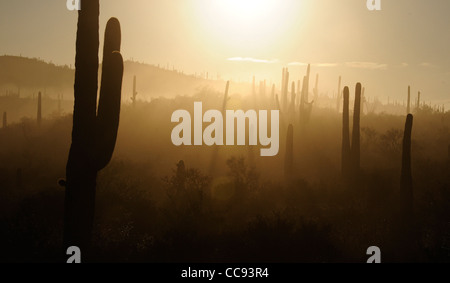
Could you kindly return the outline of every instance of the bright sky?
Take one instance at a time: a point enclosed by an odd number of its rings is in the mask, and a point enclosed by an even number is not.
[[[250,81],[253,74],[259,79],[273,80],[277,84],[281,79],[281,68],[289,66],[292,76],[299,79],[305,70],[304,63],[312,63],[312,74],[321,73],[321,91],[329,90],[330,94],[337,89],[337,77],[342,74],[344,83],[353,86],[359,80],[366,86],[368,95],[403,99],[406,95],[407,84],[411,84],[413,92],[421,90],[425,100],[450,104],[450,0],[381,0],[383,11],[369,11],[366,7],[366,0],[154,0],[101,0],[101,30],[110,16],[118,17],[122,24],[123,42],[122,52],[125,59],[133,59],[152,64],[170,65],[189,73],[208,72],[212,75],[220,74],[223,78]],[[59,64],[74,64],[77,13],[66,10],[66,0],[1,0],[0,5],[0,54],[17,55],[36,57]]]

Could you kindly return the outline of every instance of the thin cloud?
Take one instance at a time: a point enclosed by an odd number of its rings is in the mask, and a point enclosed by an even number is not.
[[[428,67],[426,68],[431,67],[436,67],[436,66],[428,62],[424,62],[418,65],[422,67]]]
[[[319,63],[317,64],[313,64],[313,66],[320,67],[335,67],[339,65],[336,63]]]
[[[233,57],[227,59],[228,61],[241,62],[261,63],[271,64],[276,63],[279,61],[277,60],[273,60],[259,59],[248,57]]]
[[[348,62],[347,61],[346,66],[353,68],[356,68],[374,70],[386,70],[388,66],[387,64],[383,64],[372,62]]]
[[[392,65],[393,68],[406,68],[410,66],[408,63],[403,62],[403,63]]]
[[[316,64],[311,64],[311,66],[318,67],[335,67],[339,65],[336,63],[314,63]],[[287,66],[308,66],[308,63],[298,62],[292,62],[287,64],[289,65]]]
[[[292,62],[287,64],[289,65],[287,66],[305,66],[309,65],[307,63],[299,62]]]

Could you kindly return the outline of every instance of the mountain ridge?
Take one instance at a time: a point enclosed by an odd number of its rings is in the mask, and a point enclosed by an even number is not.
[[[63,65],[56,65],[51,62],[47,62],[37,58],[4,55],[0,57],[0,96],[13,94],[26,97],[30,97],[39,91],[45,92],[48,96],[56,98],[59,94],[66,94],[65,97],[69,97],[73,91],[74,75],[75,69],[71,66]],[[174,97],[180,95],[192,95],[204,88],[210,88],[216,91],[223,91],[225,85],[225,81],[208,79],[193,75],[185,74],[181,71],[175,70],[170,70],[149,64],[129,60],[124,62],[124,70],[122,94],[124,99],[129,100],[131,96],[133,84],[133,77],[137,76],[137,85],[138,99],[143,100],[147,100],[158,97]],[[99,77],[101,74],[101,64],[99,67]]]

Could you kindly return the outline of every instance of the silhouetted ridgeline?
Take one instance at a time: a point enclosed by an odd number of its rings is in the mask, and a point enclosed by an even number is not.
[[[58,66],[51,63],[47,63],[41,60],[14,56],[0,56],[0,96],[10,95],[14,96],[20,93],[20,97],[30,97],[39,90],[43,91],[51,97],[55,97],[59,93],[66,94],[67,99],[73,99],[74,70],[72,66]],[[199,76],[185,74],[172,68],[168,69],[161,67],[130,61],[124,61],[124,70],[123,98],[125,103],[132,103],[133,77],[137,76],[137,91],[139,95],[138,99],[144,100],[148,100],[153,97],[184,95],[195,93],[200,89],[206,87],[212,88],[216,90],[222,90],[224,81],[208,80]],[[234,85],[236,90],[237,84]]]

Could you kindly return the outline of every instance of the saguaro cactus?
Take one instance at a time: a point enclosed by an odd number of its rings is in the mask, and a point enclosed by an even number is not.
[[[7,112],[4,112],[3,115],[3,121],[2,126],[4,130],[7,126]]]
[[[316,101],[318,101],[319,92],[318,88],[319,80],[319,74],[316,74],[315,86],[313,90],[314,97],[314,101],[318,102]]]
[[[42,95],[40,91],[38,94],[38,98],[37,115],[37,123],[39,127],[41,125],[42,117]]]
[[[138,94],[136,90],[136,76],[134,76],[133,79],[133,87],[132,98],[133,106],[135,105],[136,101],[137,94]]]
[[[295,82],[292,82],[291,87],[291,96],[289,110],[289,116],[292,122],[295,118],[295,103],[296,95]]]
[[[285,164],[285,176],[288,181],[292,176],[293,174],[293,125],[289,124],[287,133],[286,142]]]
[[[284,83],[282,95],[282,103],[283,111],[287,111],[288,106],[288,93],[290,74],[288,70],[288,68],[286,68],[285,71],[284,79]]]
[[[418,95],[416,109],[417,110],[421,109],[420,108],[421,97],[421,93],[419,90]]]
[[[275,84],[272,85],[271,96],[271,107],[275,107],[273,106],[275,103]]]
[[[349,120],[349,88],[345,86],[343,94],[343,118],[342,141],[341,164],[342,175],[345,177],[348,177],[350,169],[350,143]]]
[[[403,211],[407,213],[412,212],[413,192],[413,186],[411,166],[411,139],[413,123],[413,114],[408,114],[406,119],[404,135],[403,140],[402,159],[401,178],[401,195],[403,206]]]
[[[304,83],[306,84],[305,89],[304,100],[305,103],[309,103],[309,89],[310,73],[310,64],[308,64],[307,69],[306,75],[305,77],[305,81]]]
[[[337,99],[337,109],[338,113],[340,111],[341,97],[341,76],[339,76],[338,86]]]
[[[359,172],[360,168],[360,124],[361,102],[361,95],[362,87],[360,83],[357,83],[355,91],[354,113],[353,118],[353,130],[352,134],[351,155],[351,160],[354,177],[356,177]]]
[[[411,107],[410,109],[411,101],[411,90],[410,86],[408,86],[408,90],[407,103],[407,114],[410,114],[411,112]]]
[[[364,109],[367,108],[367,102],[365,94],[365,87],[362,88],[361,101],[361,112],[363,116],[364,114]]]
[[[282,74],[281,89],[281,96],[284,94],[285,81],[286,77],[285,79],[286,72],[286,68],[283,68],[282,70]],[[282,98],[283,100],[282,96],[281,99],[281,103],[283,103]]]
[[[97,173],[109,163],[115,147],[119,122],[123,71],[123,61],[120,51],[121,37],[120,24],[117,19],[111,18],[106,25],[103,54],[103,64],[99,102],[97,110],[99,31],[99,0],[83,1],[82,9],[79,11],[76,50],[74,97],[75,101],[73,116],[72,142],[69,154],[66,170],[66,187],[64,229],[64,246],[77,246],[83,250],[89,249],[93,225],[95,204],[96,182]]]

